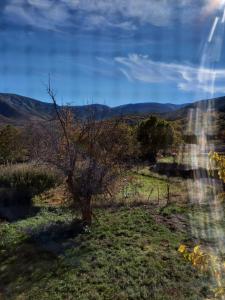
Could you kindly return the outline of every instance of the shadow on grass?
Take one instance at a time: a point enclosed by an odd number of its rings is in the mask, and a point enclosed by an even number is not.
[[[30,217],[34,216],[39,212],[39,208],[34,206],[32,202],[32,193],[29,191],[23,189],[9,188],[1,187],[0,185],[0,215],[1,219],[3,219],[9,222],[14,222],[21,219],[26,219]]]
[[[18,296],[23,298],[23,293],[27,294],[31,287],[38,286],[43,283],[43,279],[50,280],[55,277],[56,274],[63,278],[63,263],[59,258],[59,256],[66,258],[66,250],[73,248],[79,245],[73,239],[80,234],[85,232],[81,222],[82,221],[76,220],[70,223],[65,223],[59,222],[36,231],[27,230],[26,234],[28,239],[16,245],[12,245],[7,249],[0,247],[0,299],[17,299]]]
[[[35,216],[40,210],[40,208],[35,206],[29,205],[15,205],[11,206],[0,206],[0,218],[9,222],[15,222],[22,219],[26,219]]]
[[[187,165],[184,165],[176,163],[157,163],[153,168],[152,170],[160,174],[168,176],[177,177],[181,177],[185,179],[191,179],[196,178],[196,174],[198,178],[203,178],[214,177],[217,175],[215,174],[211,174],[207,169],[203,168],[192,169],[192,167]]]
[[[64,254],[66,250],[77,245],[74,241],[74,238],[78,235],[85,232],[85,228],[80,220],[74,220],[73,222],[69,223],[57,222],[43,228],[39,231],[32,232],[32,230],[28,230],[29,238],[29,242],[35,244],[40,250],[48,252],[56,256]]]
[[[38,283],[44,275],[50,271],[54,271],[55,267],[55,258],[49,253],[42,251],[36,247],[31,243],[26,242],[19,245],[13,251],[7,250],[7,254],[1,255],[0,264],[1,264],[0,279],[0,290],[2,294],[2,299],[15,299],[21,294],[30,288],[34,283]]]

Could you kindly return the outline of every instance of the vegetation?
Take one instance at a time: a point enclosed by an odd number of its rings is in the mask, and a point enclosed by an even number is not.
[[[41,193],[51,188],[56,186],[60,181],[60,175],[54,170],[49,169],[31,164],[19,164],[15,165],[0,166],[0,198],[1,200],[0,207],[4,206],[25,205],[30,205],[32,197]]]
[[[214,288],[211,291],[212,299],[224,299],[225,293],[225,289],[224,268],[225,266],[223,253],[220,253],[221,250],[215,254],[215,251],[211,250],[211,251],[207,249],[200,245],[196,245],[191,252],[185,244],[181,244],[178,250],[183,256],[186,260],[190,262],[195,268],[210,278],[210,275],[213,279],[213,284]],[[218,174],[220,179],[225,183],[225,156],[216,152],[212,152],[214,153],[209,153],[210,158],[212,161],[212,163],[215,163],[218,170]],[[218,224],[212,224],[212,226],[216,226]],[[222,194],[222,198],[224,198],[224,194]]]
[[[16,165],[12,165],[2,166],[0,169],[0,187],[13,188],[20,189],[24,189],[28,188],[33,190],[33,195],[41,193],[50,188],[55,186],[59,181],[60,176],[58,172],[58,175],[55,170],[40,166],[32,164],[18,164]]]
[[[37,299],[41,294],[41,299],[136,299],[176,300],[189,299],[203,299],[206,287],[196,272],[177,255],[177,246],[187,235],[178,231],[171,231],[165,224],[155,221],[151,206],[145,207],[122,207],[118,209],[96,210],[96,217],[91,230],[84,233],[77,231],[77,227],[73,227],[74,215],[66,208],[51,209],[45,208],[36,216],[13,224],[2,224],[1,229],[1,240],[0,259],[1,263],[0,276],[0,289],[7,299]]]
[[[157,157],[159,150],[163,150],[164,151],[168,149],[168,147],[172,145],[174,141],[174,132],[173,128],[169,122],[160,119],[154,116],[150,116],[147,120],[142,121],[139,125],[137,132],[137,138],[141,145],[141,149],[142,157],[146,159],[151,163],[156,163]]]
[[[215,163],[218,168],[218,174],[220,179],[225,183],[225,155],[219,154],[216,152],[212,153],[210,153],[210,157]]]
[[[24,146],[23,139],[22,131],[10,125],[7,125],[1,128],[0,129],[0,164],[9,163],[13,163],[24,160],[26,155],[26,150]]]
[[[214,299],[219,299],[224,297],[225,293],[225,289],[223,275],[224,263],[222,263],[220,258],[212,253],[203,249],[198,245],[196,245],[193,249],[193,251],[189,251],[186,246],[186,245],[181,244],[178,250],[183,256],[186,260],[190,262],[196,269],[204,274],[210,278],[210,275],[212,275],[214,279],[216,287],[210,291]]]
[[[82,214],[82,219],[84,226],[90,226],[92,221],[92,204],[93,196],[101,194],[110,193],[110,188],[123,171],[123,169],[129,167],[127,160],[131,153],[132,132],[128,127],[119,120],[101,121],[97,121],[92,111],[86,120],[76,118],[67,106],[61,111],[57,105],[54,92],[49,83],[48,92],[52,100],[55,109],[57,120],[53,124],[49,124],[51,129],[44,127],[39,132],[39,136],[34,133],[34,141],[31,145],[36,145],[35,155],[43,162],[54,166],[63,172],[65,177],[67,186],[73,202],[73,207],[78,207]]]
[[[192,208],[192,204],[188,203],[187,182],[179,172],[170,173],[166,170],[180,166],[176,150],[185,142],[192,143],[193,139],[190,135],[188,141],[183,134],[183,121],[168,121],[152,116],[139,118],[140,124],[137,119],[115,118],[105,121],[96,117],[94,111],[85,114],[85,118],[80,118],[68,107],[58,107],[56,97],[49,82],[48,92],[53,104],[54,118],[42,122],[38,121],[25,128],[18,129],[11,126],[2,127],[0,134],[0,299],[57,299],[109,299],[147,299],[160,300],[205,299],[214,295],[220,297],[224,292],[222,284],[213,294],[208,285],[209,272],[220,280],[217,274],[223,267],[217,259],[202,246],[196,245],[192,251],[193,238],[190,234],[188,215]],[[8,218],[1,212],[13,213],[12,205],[19,209],[24,204],[33,206],[31,210],[14,220]],[[212,156],[219,171],[220,178],[225,182],[225,158],[215,152]],[[159,166],[165,169],[161,173]],[[206,186],[207,192],[212,187]],[[177,256],[177,250],[182,254]],[[176,177],[167,177],[171,174]]]

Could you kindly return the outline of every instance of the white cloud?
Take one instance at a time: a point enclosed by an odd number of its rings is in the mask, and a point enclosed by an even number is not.
[[[61,26],[59,25],[69,24],[69,19],[70,17],[67,11],[60,1],[53,5],[53,2],[50,0],[11,0],[5,8],[4,11],[5,15],[12,18],[15,22],[19,20],[25,24],[40,28],[46,29],[55,30]]]
[[[184,18],[190,19],[193,15],[200,14],[200,7],[205,7],[205,5],[208,0],[180,0],[178,1],[170,0],[88,0],[8,0],[4,13],[10,17],[18,17],[25,22],[33,26],[41,27],[58,28],[61,26],[68,26],[77,25],[78,22],[85,23],[85,28],[97,27],[101,26],[122,28],[128,30],[133,30],[137,28],[137,25],[148,24],[152,24],[156,26],[165,26],[170,24],[178,15],[177,9],[182,9]]]
[[[33,7],[44,9],[48,9],[52,7],[52,3],[54,2],[47,0],[27,0],[28,5],[35,6]]]
[[[177,86],[177,88],[184,91],[201,92],[212,93],[210,92],[219,93],[225,93],[225,69],[219,69],[213,70],[205,68],[199,68],[189,65],[185,65],[173,63],[156,62],[152,60],[147,56],[133,54],[126,57],[116,57],[115,60],[119,65],[119,67],[123,74],[130,80],[135,80],[146,83],[171,83]],[[213,84],[215,78],[215,85]]]

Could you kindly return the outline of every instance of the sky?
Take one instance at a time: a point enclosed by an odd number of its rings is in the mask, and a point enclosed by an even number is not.
[[[98,103],[114,106],[130,103],[149,102],[172,103],[179,104],[212,97],[225,95],[225,57],[223,33],[225,23],[225,1],[220,0],[89,0],[0,0],[0,92],[14,93],[45,101],[49,101],[46,90],[49,74],[59,103],[67,103],[81,105],[89,103]]]

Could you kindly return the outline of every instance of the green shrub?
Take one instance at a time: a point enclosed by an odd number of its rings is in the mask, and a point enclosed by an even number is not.
[[[171,203],[173,204],[168,205],[165,207],[161,209],[161,214],[164,216],[170,216],[174,214],[181,214],[185,213],[185,208],[177,205],[175,203]]]
[[[40,166],[37,166],[33,164],[18,164],[16,165],[9,165],[0,167],[0,199],[4,199],[4,203],[15,201],[15,204],[18,200],[16,196],[17,194],[19,199],[24,198],[24,202],[31,200],[32,197],[41,193],[51,188],[56,186],[60,181],[60,175],[53,169]]]
[[[26,144],[21,130],[17,128],[10,125],[6,125],[6,126],[0,128],[0,164],[4,164],[8,162],[18,162],[25,161],[27,153],[27,148],[26,150],[25,144]]]

